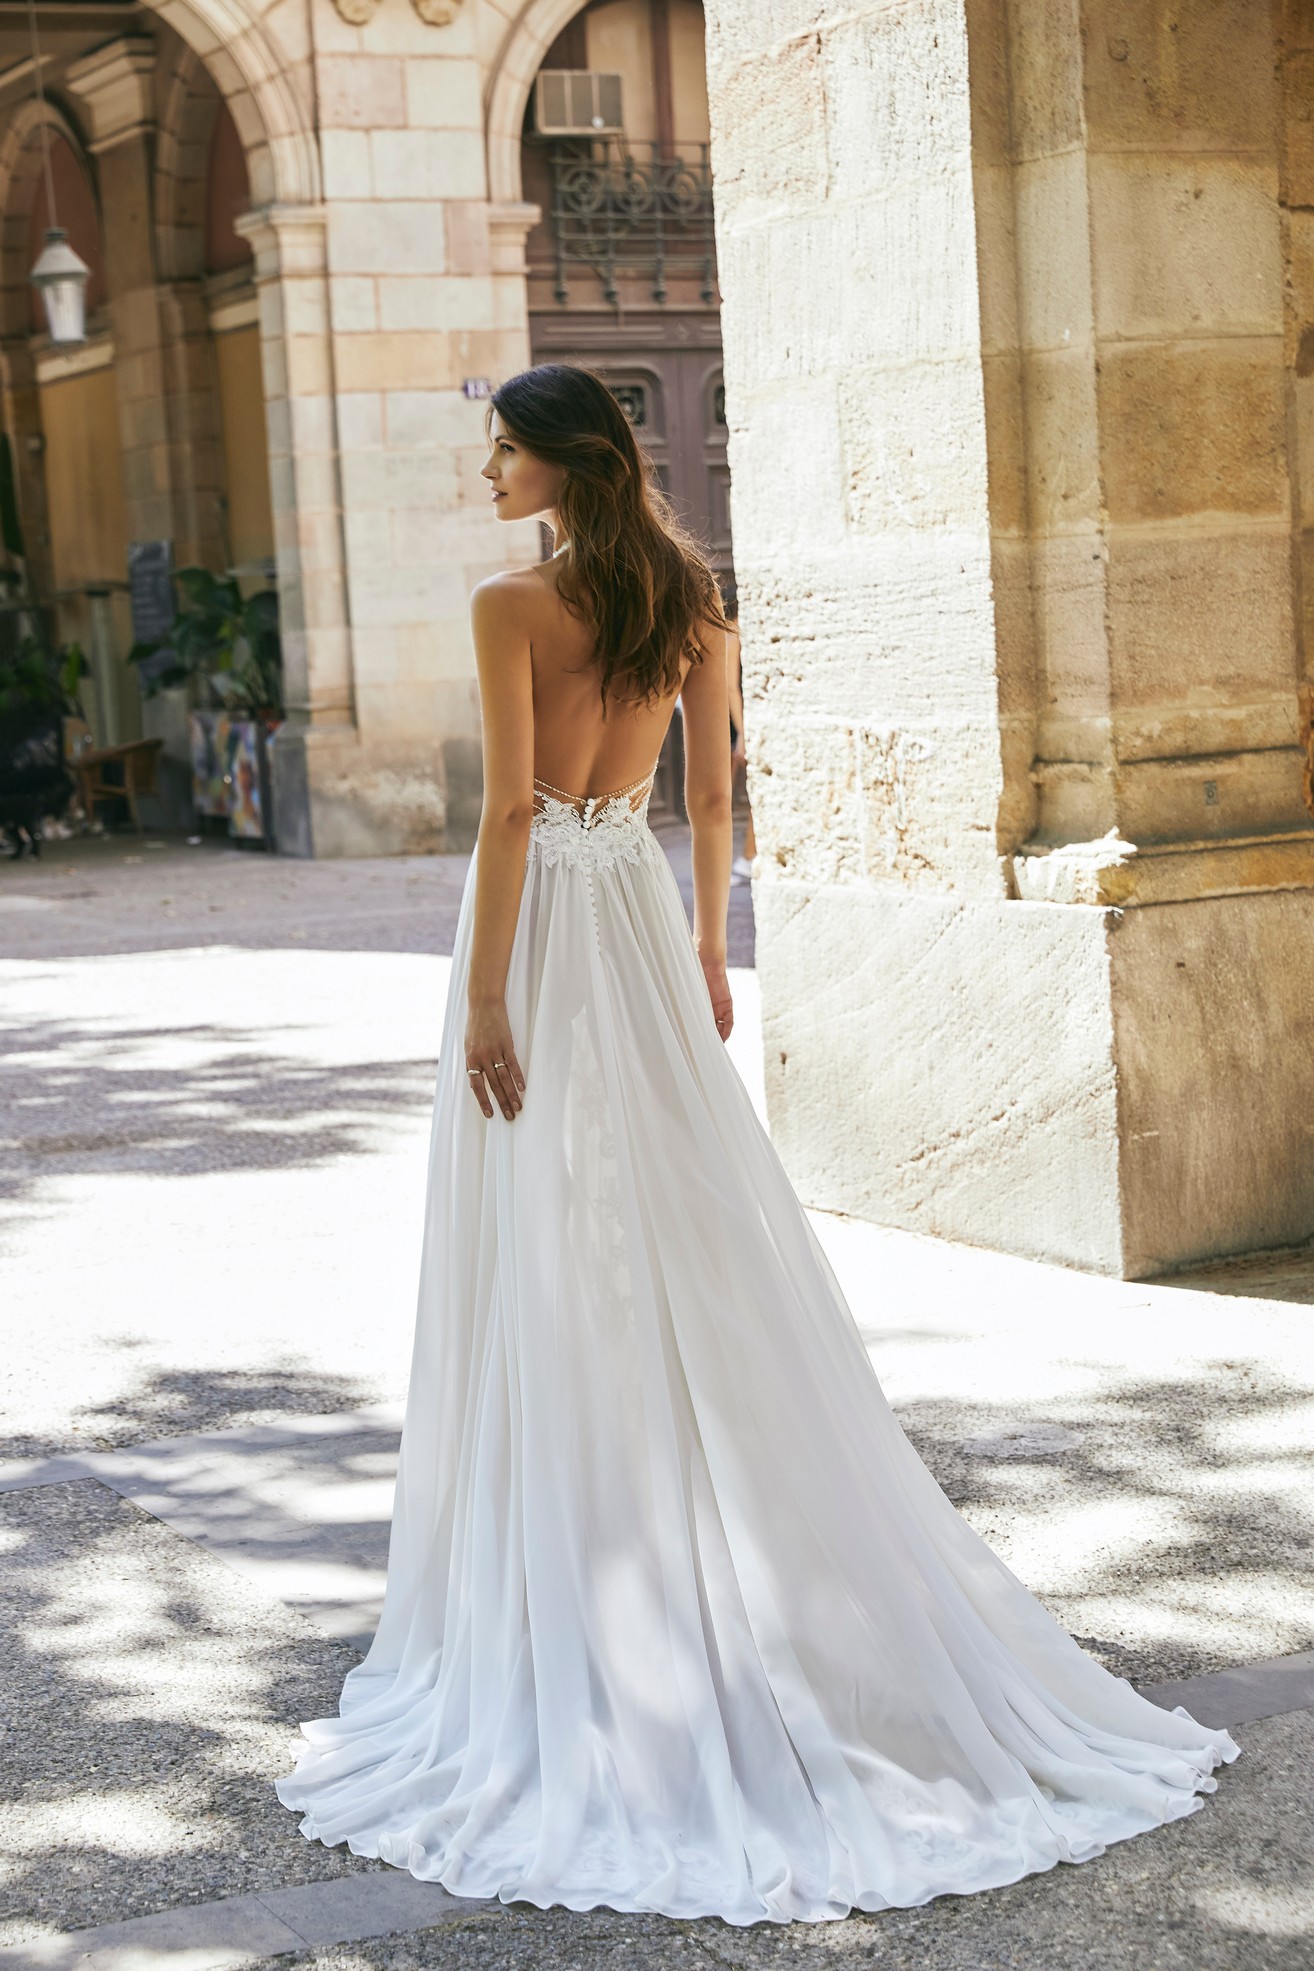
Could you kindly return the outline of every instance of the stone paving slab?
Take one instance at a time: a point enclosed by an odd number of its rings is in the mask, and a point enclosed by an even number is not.
[[[180,1534],[223,1560],[264,1594],[297,1611],[328,1636],[344,1639],[364,1653],[381,1609],[401,1418],[399,1405],[165,1440],[123,1451],[0,1466],[0,1491],[30,1490],[79,1478],[94,1478]],[[1314,1651],[1189,1678],[1138,1686],[1166,1710],[1180,1704],[1206,1724],[1231,1727],[1314,1705]],[[1010,1439],[998,1453],[1012,1458],[1017,1447]]]
[[[82,1477],[94,1478],[183,1536],[222,1558],[262,1592],[303,1614],[325,1633],[365,1648],[381,1609],[401,1420],[400,1405],[384,1405],[343,1414],[289,1419],[284,1423],[169,1438],[127,1450],[0,1464],[0,1492],[33,1489]]]
[[[1168,1710],[1182,1704],[1200,1722],[1208,1725],[1239,1726],[1314,1706],[1314,1652],[1301,1652],[1285,1658],[1243,1666],[1192,1679],[1163,1683],[1144,1692]]]
[[[407,1875],[389,1871],[181,1908],[77,1933],[55,1935],[0,1949],[0,1971],[154,1971],[230,1971],[309,1946],[337,1945],[434,1927],[480,1913],[483,1905],[452,1897],[438,1885],[419,1882]]]
[[[196,947],[219,942],[251,948],[450,954],[469,859],[467,855],[320,860],[277,857],[212,836],[190,843],[180,837],[150,832],[141,838],[118,834],[50,841],[38,861],[0,862],[0,956],[83,956]],[[750,886],[735,885],[730,892],[727,932],[731,964],[750,968],[754,962],[754,921]],[[692,914],[691,840],[686,824],[654,813],[651,820]]]
[[[1304,1713],[1254,1726],[1243,1735],[1243,1755],[1195,1815],[1112,1848],[1102,1857],[973,1897],[944,1897],[920,1908],[859,1915],[834,1924],[732,1928],[713,1920],[686,1923],[602,1909],[583,1913],[458,1900],[394,1872],[241,1898],[78,1934],[53,1935],[0,1954],[2,1971],[214,1971],[276,1960],[282,1971],[606,1971],[703,1971],[710,1965],[737,1971],[1132,1971],[1305,1971],[1314,1959],[1314,1868],[1307,1838],[1308,1769],[1314,1754],[1314,1715]]]

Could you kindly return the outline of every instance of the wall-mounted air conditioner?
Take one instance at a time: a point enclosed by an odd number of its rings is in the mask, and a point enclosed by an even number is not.
[[[540,71],[535,82],[534,115],[536,132],[543,136],[584,137],[622,132],[622,76],[618,73],[563,69]]]

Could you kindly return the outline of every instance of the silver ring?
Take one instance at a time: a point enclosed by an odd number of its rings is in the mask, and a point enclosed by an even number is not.
[[[506,1068],[507,1064],[505,1061],[496,1061],[491,1065],[495,1068]]]
[[[483,1071],[477,1068],[468,1068],[466,1072],[468,1076],[478,1077],[482,1075]]]

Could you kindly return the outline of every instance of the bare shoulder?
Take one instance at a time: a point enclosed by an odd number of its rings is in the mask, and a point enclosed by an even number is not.
[[[690,661],[685,676],[685,692],[696,685],[703,678],[710,680],[713,688],[724,678],[726,670],[727,632],[718,625],[706,620],[699,620],[692,625],[691,640],[698,654]]]
[[[544,586],[532,567],[501,569],[476,584],[471,593],[471,609],[476,615],[504,619],[532,607],[537,595],[544,593]]]

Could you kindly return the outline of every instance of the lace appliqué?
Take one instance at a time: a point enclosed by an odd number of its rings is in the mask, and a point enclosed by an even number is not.
[[[536,779],[534,785],[535,811],[530,832],[531,847],[549,867],[560,862],[596,874],[623,862],[635,863],[650,858],[657,846],[645,819],[654,776],[650,773],[643,780],[604,796],[592,797],[573,796]]]

